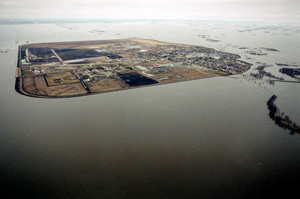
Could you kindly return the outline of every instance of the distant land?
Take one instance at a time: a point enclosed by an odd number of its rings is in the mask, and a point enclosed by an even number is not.
[[[239,55],[217,51],[211,48],[182,44],[170,43],[152,40],[140,39],[122,39],[120,40],[82,41],[74,42],[64,42],[50,43],[28,44],[19,46],[19,51],[17,68],[16,73],[16,91],[24,95],[35,97],[55,98],[64,97],[71,97],[87,95],[134,88],[144,86],[155,85],[219,76],[224,76],[243,73],[250,68],[251,64],[239,60]]]

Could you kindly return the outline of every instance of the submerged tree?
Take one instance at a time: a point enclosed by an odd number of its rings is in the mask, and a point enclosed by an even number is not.
[[[291,131],[290,134],[293,135],[296,133],[300,134],[300,127],[289,118],[289,116],[287,116],[283,113],[285,112],[280,113],[279,109],[275,104],[274,102],[276,101],[277,97],[278,96],[274,95],[267,101],[267,105],[269,110],[269,117],[273,120],[275,120],[275,124],[284,129],[288,129]]]

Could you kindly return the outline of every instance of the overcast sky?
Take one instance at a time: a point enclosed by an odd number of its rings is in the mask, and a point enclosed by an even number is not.
[[[255,21],[259,20],[276,21],[300,22],[300,0],[0,0],[0,17],[11,18],[85,18],[108,19],[133,19],[187,19],[210,20],[240,20]]]

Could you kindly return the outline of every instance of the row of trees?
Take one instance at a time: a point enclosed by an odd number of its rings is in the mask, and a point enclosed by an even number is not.
[[[278,96],[274,95],[267,101],[267,105],[269,110],[269,115],[271,119],[275,121],[275,124],[281,127],[281,128],[288,129],[291,131],[291,134],[295,134],[296,133],[300,134],[300,127],[295,123],[290,120],[290,118],[283,113],[280,113],[280,111],[278,107],[276,106],[274,102],[276,101],[277,97]]]

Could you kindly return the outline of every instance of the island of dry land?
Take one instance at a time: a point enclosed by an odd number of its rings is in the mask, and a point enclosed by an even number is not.
[[[218,76],[223,76],[242,73],[250,68],[250,64],[239,60],[239,55],[217,51],[213,49],[197,46],[162,42],[153,40],[137,39],[125,39],[123,40],[85,41],[77,42],[70,42],[27,44],[19,47],[19,55],[16,76],[16,90],[20,93],[28,96],[37,97],[71,97],[134,88],[143,86],[154,85]]]

